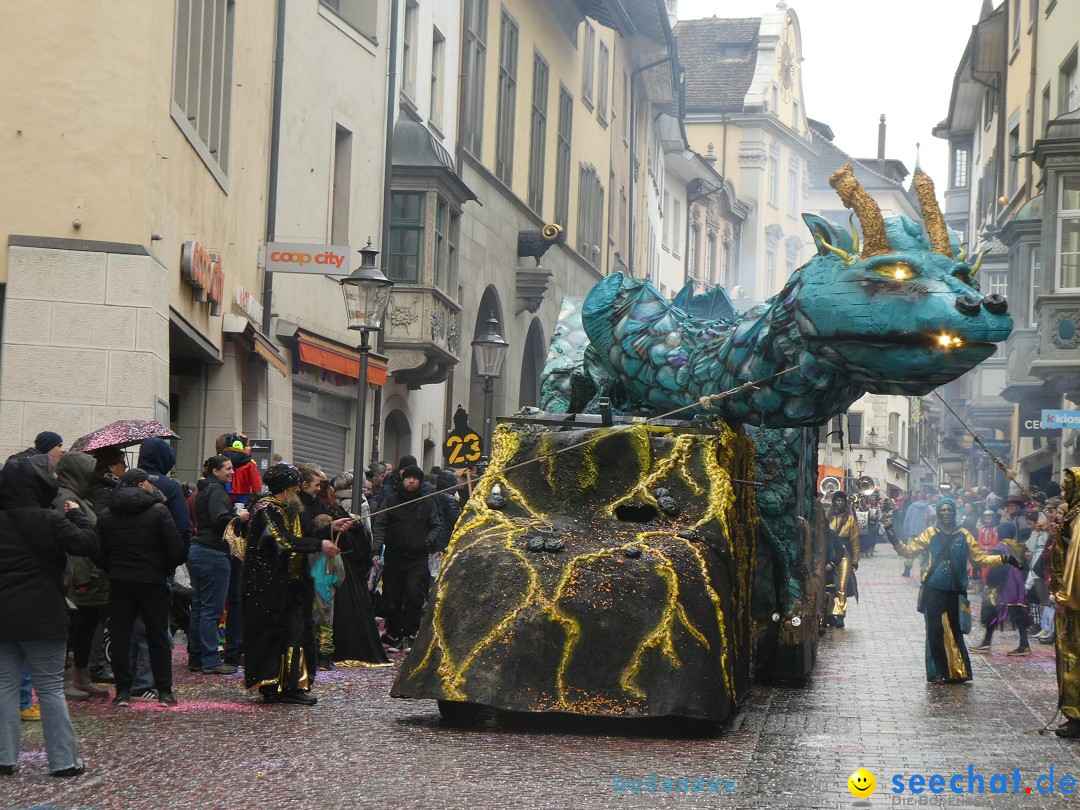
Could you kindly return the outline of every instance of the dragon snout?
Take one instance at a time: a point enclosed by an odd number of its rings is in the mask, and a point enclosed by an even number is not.
[[[1006,313],[1008,309],[1007,299],[1003,296],[995,293],[985,296],[982,300],[982,305],[991,313],[995,315],[1002,315]]]
[[[955,305],[961,314],[972,316],[977,315],[983,302],[973,296],[964,293],[955,300]],[[1003,297],[1001,302],[1005,303]],[[998,299],[1002,296],[996,296]]]

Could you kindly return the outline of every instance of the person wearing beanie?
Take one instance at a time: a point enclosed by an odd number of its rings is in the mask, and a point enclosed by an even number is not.
[[[262,479],[270,494],[253,504],[248,531],[248,543],[243,565],[244,640],[243,655],[246,688],[250,691],[259,691],[265,703],[282,703],[311,706],[318,701],[310,694],[317,668],[317,653],[312,612],[314,589],[308,554],[322,553],[327,559],[336,557],[340,550],[331,540],[304,536],[301,519],[302,503],[299,496],[301,472],[292,465],[282,463],[271,466]],[[346,532],[354,523],[349,517],[331,521],[331,532]]]
[[[225,447],[219,452],[233,462],[234,477],[231,483],[230,494],[232,502],[247,505],[263,491],[263,484],[257,465],[251,457],[250,441],[245,434],[236,433],[225,436]]]
[[[383,593],[389,652],[409,650],[419,628],[429,578],[428,555],[437,551],[443,532],[440,510],[430,493],[435,491],[428,483],[426,494],[422,485],[424,474],[414,461],[401,467],[400,489],[386,495],[373,520],[373,557],[384,550]]]
[[[34,443],[34,447],[39,453],[47,455],[55,461],[59,459],[64,453],[63,440],[59,434],[51,431],[43,431],[35,437]]]
[[[101,544],[100,561],[109,578],[109,602],[113,668],[116,681],[116,695],[112,704],[120,709],[129,706],[134,675],[131,658],[131,641],[136,619],[141,616],[144,624],[151,668],[159,705],[175,706],[177,701],[172,692],[172,650],[169,637],[169,614],[171,603],[171,591],[168,578],[186,558],[185,545],[161,494],[153,485],[147,472],[137,467],[126,470],[120,478],[120,486],[112,495],[108,508],[98,514],[97,526]]]
[[[1029,613],[1027,607],[1025,581],[1030,553],[1018,537],[1014,524],[1009,520],[998,525],[998,543],[989,553],[1015,558],[1021,562],[1020,567],[1002,566],[988,570],[986,582],[987,588],[983,598],[981,613],[985,631],[982,643],[970,649],[977,652],[989,652],[994,631],[1010,617],[1019,632],[1020,640],[1019,646],[1007,654],[1014,657],[1031,655],[1027,630],[1029,622]]]

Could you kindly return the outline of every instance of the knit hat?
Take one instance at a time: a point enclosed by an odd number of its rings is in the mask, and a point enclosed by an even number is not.
[[[1006,521],[997,526],[997,535],[999,540],[1012,539],[1016,539],[1016,527],[1014,523],[1010,521]]]
[[[122,475],[120,480],[122,486],[129,486],[134,487],[146,481],[150,481],[150,475],[144,470],[137,467],[127,469]]]
[[[63,444],[63,438],[58,434],[51,431],[42,431],[36,437],[34,441],[34,448],[44,455],[57,446]]]
[[[299,485],[300,481],[300,471],[295,467],[286,463],[272,465],[263,476],[263,481],[271,495],[280,493],[291,487]]]
[[[401,469],[417,465],[417,460],[415,456],[411,455],[403,455],[399,461],[397,469],[401,470]],[[420,478],[423,479],[423,474],[421,470]]]
[[[414,478],[422,482],[425,477],[421,468],[414,464],[409,466],[408,466],[402,471],[401,475],[402,481],[406,478]]]

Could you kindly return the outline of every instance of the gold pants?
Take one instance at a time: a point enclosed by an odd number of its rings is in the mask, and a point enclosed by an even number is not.
[[[842,617],[846,616],[847,599],[847,588],[851,567],[850,557],[845,555],[837,566],[834,572],[835,592],[835,596],[830,615],[837,617]]]
[[[1067,610],[1063,613],[1058,613],[1055,617],[1055,623],[1058,683],[1059,689],[1059,707],[1066,718],[1073,720],[1080,720],[1080,611]]]

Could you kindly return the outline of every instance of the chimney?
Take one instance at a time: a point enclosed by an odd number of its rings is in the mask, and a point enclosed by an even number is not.
[[[879,121],[878,146],[877,158],[880,162],[885,160],[886,123],[886,118],[885,114],[882,114]]]

